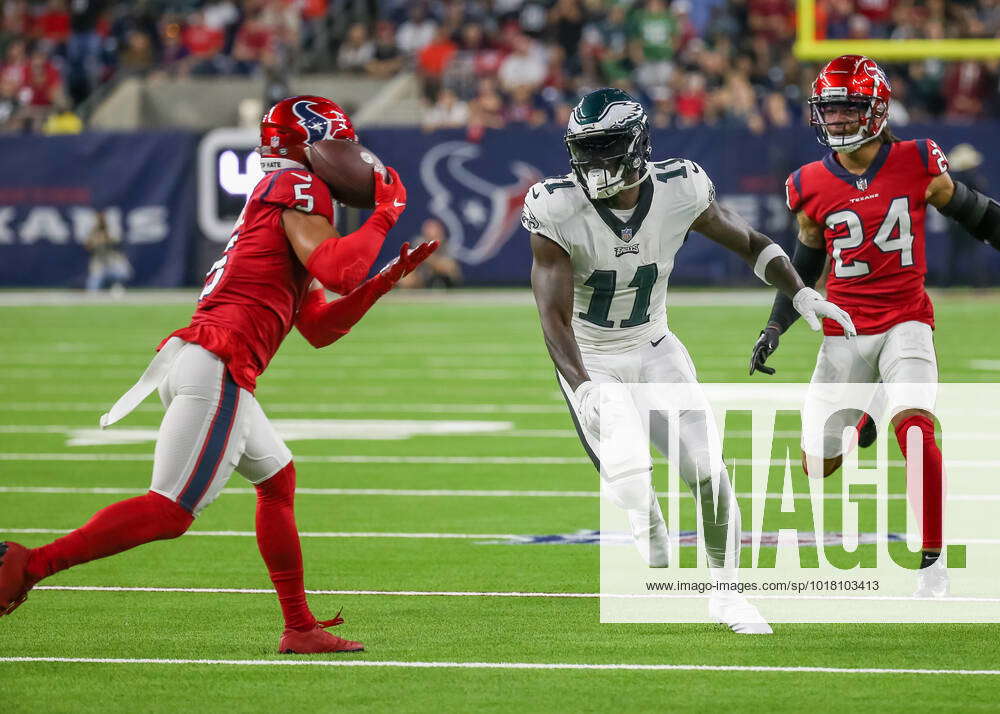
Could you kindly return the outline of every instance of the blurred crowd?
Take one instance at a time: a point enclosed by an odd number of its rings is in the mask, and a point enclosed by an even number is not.
[[[465,127],[473,137],[488,128],[511,125],[563,124],[577,98],[594,87],[616,85],[636,95],[648,108],[655,127],[710,125],[741,127],[757,132],[804,121],[803,103],[818,66],[800,63],[791,54],[795,31],[795,0],[365,0],[26,0],[4,0],[0,34],[0,130],[80,131],[79,107],[113,79],[135,75],[154,78],[188,75],[265,75],[289,71],[306,50],[324,58],[320,68],[386,79],[408,69],[417,72],[426,104],[422,122],[426,128]],[[1000,33],[1000,0],[817,0],[817,35],[821,38],[887,38],[997,37]],[[939,118],[964,122],[995,114],[1000,107],[1000,64],[993,62],[927,60],[886,66],[896,95],[892,121],[897,124]],[[342,33],[322,33],[330,25],[343,26]],[[365,18],[357,22],[334,22],[350,16]]]
[[[327,0],[4,0],[0,29],[0,129],[10,131],[44,130],[54,133],[80,130],[79,107],[109,80],[139,75],[155,78],[191,75],[250,75],[285,70],[329,11]]]
[[[804,102],[819,66],[794,60],[795,0],[635,0],[626,3],[597,0],[495,0],[486,15],[460,3],[433,5],[402,3],[375,27],[376,40],[366,40],[367,28],[356,26],[357,43],[391,43],[394,34],[398,51],[411,58],[421,76],[427,104],[425,128],[468,127],[471,133],[508,124],[564,124],[575,100],[594,87],[613,85],[631,92],[648,107],[653,125],[662,128],[708,125],[746,128],[755,132],[805,121]],[[817,38],[967,38],[1000,36],[1000,0],[817,0]],[[1000,64],[969,61],[945,62],[930,58],[902,65],[886,65],[897,99],[891,113],[896,124],[942,118],[952,121],[968,121],[994,114],[1000,107]]]

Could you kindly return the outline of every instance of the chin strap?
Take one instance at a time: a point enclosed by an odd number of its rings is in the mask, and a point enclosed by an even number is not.
[[[642,175],[635,181],[631,183],[623,185],[612,193],[599,197],[605,199],[609,198],[623,191],[639,185],[646,180],[649,174],[649,169],[647,165]],[[607,190],[607,186],[601,189],[593,189],[587,181],[587,191],[589,195],[592,189],[595,195]]]
[[[649,174],[649,169],[647,164],[645,170],[641,176],[635,181],[629,184],[622,186],[621,190],[626,190],[634,187],[639,185],[646,180]]]

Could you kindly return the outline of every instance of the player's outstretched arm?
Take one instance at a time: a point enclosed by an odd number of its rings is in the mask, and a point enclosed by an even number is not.
[[[945,216],[957,222],[971,235],[1000,251],[1000,203],[960,181],[954,181],[946,171],[937,176],[929,183],[925,194],[927,202],[936,207]]]
[[[574,295],[573,268],[569,255],[556,243],[537,233],[532,233],[530,240],[533,257],[531,273],[531,284],[540,318],[545,344],[556,367],[573,391],[577,401],[576,410],[584,426],[597,434],[599,421],[598,412],[599,395],[595,385],[590,379],[572,329],[572,319]]]
[[[380,251],[387,233],[396,222],[406,206],[406,189],[396,172],[387,166],[388,179],[377,178],[375,184],[376,206],[371,216],[358,230],[341,237],[325,217],[305,213],[292,209],[282,211],[282,224],[291,246],[302,264],[328,289],[339,294],[346,295],[359,286],[365,279]]]
[[[296,327],[315,348],[325,347],[344,336],[366,313],[378,299],[390,291],[403,277],[411,272],[439,247],[437,240],[422,244],[411,251],[408,243],[403,243],[399,256],[389,263],[377,274],[346,295],[330,302],[326,302],[322,285],[316,280],[304,300],[296,317]]]
[[[848,338],[857,333],[850,317],[837,306],[825,300],[811,287],[805,286],[803,279],[781,247],[751,227],[742,217],[712,201],[708,208],[695,220],[691,227],[712,240],[734,251],[753,267],[755,274],[766,283],[775,285],[779,291],[779,298],[785,298],[796,315],[802,315],[813,330],[820,330],[821,318],[826,317],[839,322]],[[763,333],[755,346],[750,367],[751,373],[762,365],[767,356],[777,348],[777,331],[773,331],[766,341]],[[813,285],[818,276],[809,274]]]

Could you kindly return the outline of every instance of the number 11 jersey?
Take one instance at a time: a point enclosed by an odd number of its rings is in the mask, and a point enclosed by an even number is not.
[[[925,244],[926,188],[933,178],[946,172],[948,167],[944,154],[934,141],[925,139],[883,144],[871,165],[863,175],[856,175],[846,171],[832,151],[823,160],[810,163],[793,172],[786,181],[786,196],[789,209],[794,212],[804,211],[811,220],[823,227],[826,250],[832,259],[826,285],[827,298],[849,313],[859,334],[880,334],[903,322],[918,321],[933,327],[933,307],[924,286],[926,271]],[[824,325],[825,335],[843,335],[843,330],[838,323],[826,318]]]
[[[535,183],[526,195],[522,218],[523,227],[556,243],[571,257],[574,275],[574,301],[572,325],[578,346],[585,352],[612,353],[661,338],[667,331],[666,302],[667,284],[677,251],[683,243],[693,221],[704,212],[714,198],[714,185],[701,167],[683,158],[647,164],[650,174],[640,186],[638,203],[632,212],[612,210],[604,201],[591,201],[572,174]]]

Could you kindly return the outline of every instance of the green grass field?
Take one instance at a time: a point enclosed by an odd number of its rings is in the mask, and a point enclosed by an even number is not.
[[[776,625],[773,637],[740,637],[714,625],[601,625],[597,597],[554,597],[598,592],[598,547],[589,545],[483,546],[476,534],[566,534],[598,527],[598,499],[579,494],[531,495],[527,491],[594,491],[597,484],[558,393],[532,304],[514,293],[496,299],[410,300],[400,295],[377,307],[350,336],[324,351],[314,351],[297,335],[291,336],[259,383],[258,400],[274,420],[357,419],[511,422],[512,428],[492,434],[424,434],[394,439],[314,439],[290,441],[298,466],[297,516],[303,539],[308,588],[336,592],[310,596],[314,611],[327,618],[343,606],[346,623],[334,632],[367,644],[363,655],[284,659],[295,666],[274,665],[281,618],[252,536],[254,497],[239,475],[191,529],[237,535],[196,535],[154,544],[59,574],[43,585],[74,589],[38,589],[12,617],[0,620],[0,711],[349,711],[650,711],[654,710],[869,711],[997,710],[996,673],[753,671],[739,667],[919,670],[995,670],[1000,653],[1000,627],[993,625]],[[104,505],[147,488],[153,443],[87,444],[99,416],[141,373],[156,342],[190,316],[191,304],[19,305],[0,306],[3,335],[0,358],[0,536],[36,546],[56,536],[21,529],[71,530]],[[686,343],[703,381],[745,381],[748,354],[768,310],[764,301],[671,307],[671,328]],[[1000,300],[989,294],[955,293],[936,299],[941,381],[994,381],[1000,344],[993,322]],[[808,380],[820,338],[800,325],[791,330],[773,361],[783,381]],[[155,429],[162,411],[153,397],[114,430]],[[11,662],[16,657],[175,660],[171,662]],[[670,665],[676,668],[586,669],[554,665]],[[412,663],[480,663],[474,666],[416,667]],[[249,589],[263,592],[200,592],[195,589]],[[532,668],[494,667],[502,663],[538,664]]]

